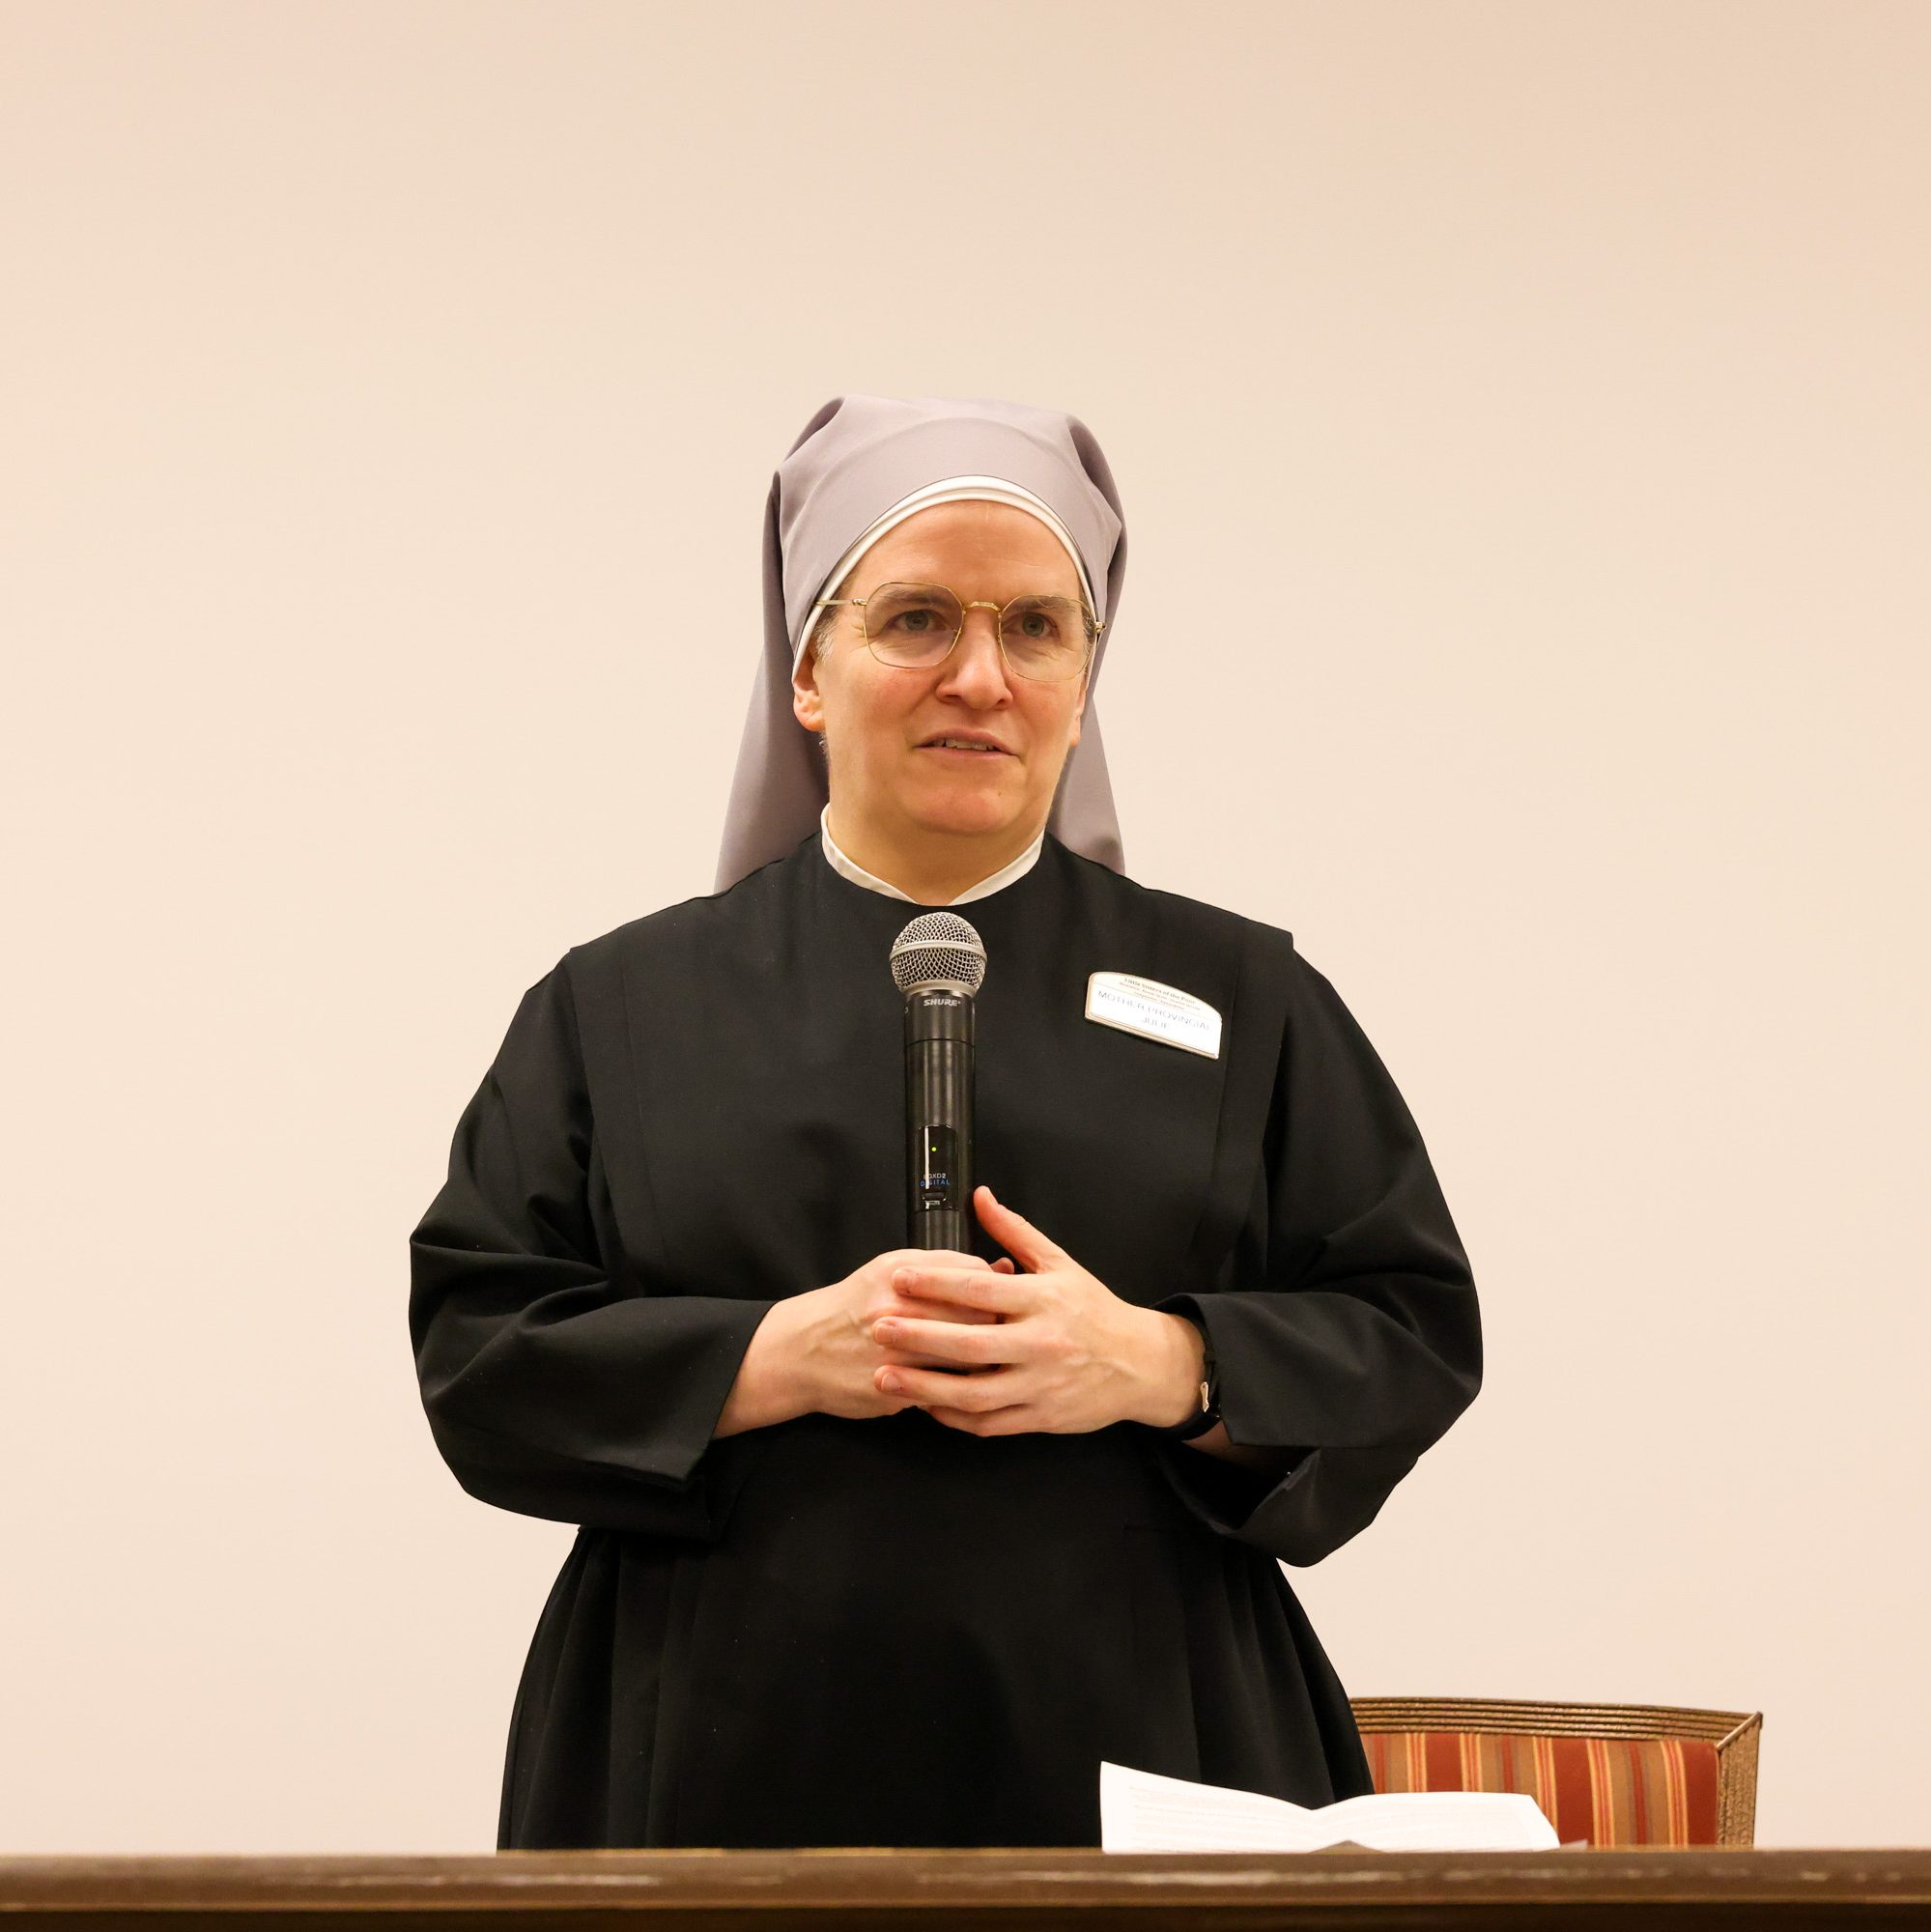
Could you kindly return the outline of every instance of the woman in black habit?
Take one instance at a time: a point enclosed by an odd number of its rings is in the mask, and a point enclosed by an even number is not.
[[[1347,1696],[1276,1560],[1310,1566],[1356,1533],[1478,1391],[1482,1346],[1472,1275],[1413,1119],[1367,1037],[1288,932],[1126,877],[1092,698],[1124,575],[1119,495],[1093,436],[1072,416],[1001,402],[842,396],[814,414],[773,478],[765,538],[766,649],[740,756],[716,890],[574,947],[527,992],[455,1134],[447,1179],[412,1236],[411,1338],[433,1438],[467,1492],[497,1506],[582,1526],[540,1616],[513,1707],[498,1847],[1096,1846],[1100,1760],[1318,1805],[1372,1789]],[[960,906],[987,955],[977,1009],[975,1251],[907,1248],[902,1006],[888,952],[920,907]]]

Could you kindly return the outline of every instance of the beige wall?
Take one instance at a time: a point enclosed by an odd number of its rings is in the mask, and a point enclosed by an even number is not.
[[[757,543],[770,470],[809,412],[841,390],[1008,396],[1074,410],[1107,446],[1127,504],[1133,557],[1100,697],[1133,873],[1292,928],[1378,1044],[1421,1122],[1485,1291],[1489,1386],[1362,1539],[1295,1581],[1350,1690],[1716,1704],[1766,1710],[1762,1842],[1922,1843],[1927,1314],[1923,1259],[1927,384],[1927,8],[1828,0],[1220,5],[45,4],[0,14],[0,613],[9,636],[9,961],[0,1847],[17,1852],[487,1849],[515,1677],[569,1530],[473,1503],[434,1456],[406,1346],[406,1241],[520,993],[571,944],[708,886],[758,632]]]

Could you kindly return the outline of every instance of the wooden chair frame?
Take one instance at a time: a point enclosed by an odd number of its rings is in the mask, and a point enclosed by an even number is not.
[[[1358,1727],[1365,1733],[1475,1732],[1650,1741],[1674,1738],[1713,1742],[1717,1748],[1718,1845],[1750,1846],[1753,1842],[1759,1740],[1763,1714],[1679,1707],[1451,1698],[1357,1697],[1350,1700]]]

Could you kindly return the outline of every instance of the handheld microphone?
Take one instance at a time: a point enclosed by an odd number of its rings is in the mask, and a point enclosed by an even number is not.
[[[972,1228],[975,997],[987,970],[984,947],[973,926],[957,914],[942,911],[923,914],[906,924],[890,950],[892,978],[904,997],[908,1204],[908,1247],[969,1251]]]

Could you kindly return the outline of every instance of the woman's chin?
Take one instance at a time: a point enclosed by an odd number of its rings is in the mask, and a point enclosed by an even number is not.
[[[1019,801],[990,787],[957,787],[926,791],[909,803],[909,815],[927,831],[963,836],[994,834],[1008,828],[1018,814]]]

